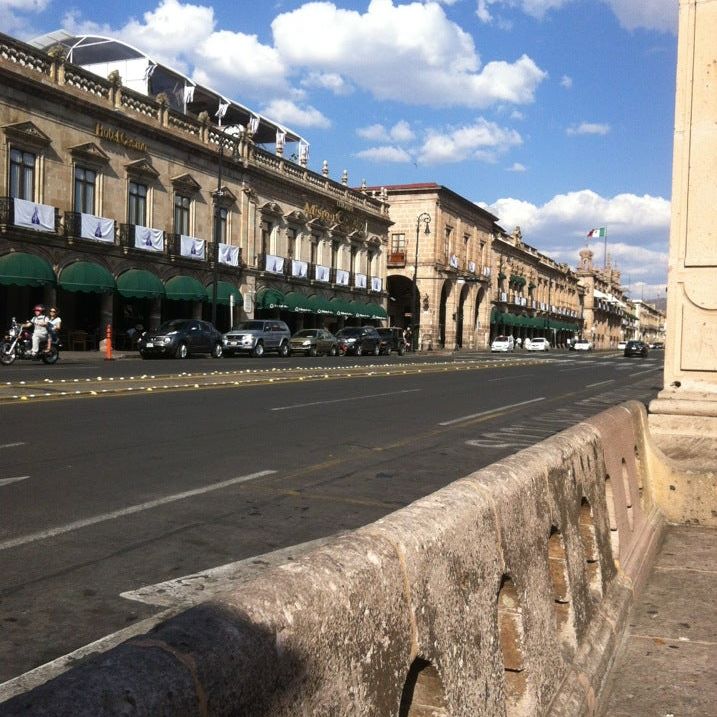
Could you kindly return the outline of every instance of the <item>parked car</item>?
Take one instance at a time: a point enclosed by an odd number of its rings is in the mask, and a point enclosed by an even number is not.
[[[624,350],[627,344],[627,341],[619,341],[617,345],[617,349],[620,350]]]
[[[548,352],[550,349],[550,343],[548,339],[543,337],[535,337],[526,342],[526,349],[529,351],[541,351]]]
[[[302,329],[294,334],[291,338],[289,343],[290,353],[303,353],[309,356],[315,356],[325,354],[332,356],[336,356],[338,352],[338,340],[333,334],[324,329]]]
[[[143,332],[138,340],[138,350],[143,359],[155,357],[175,357],[181,359],[188,359],[192,354],[203,353],[210,354],[214,359],[222,356],[223,349],[221,333],[209,322],[193,319],[175,319],[164,323],[159,328]]]
[[[512,336],[499,335],[495,337],[491,345],[491,352],[513,352],[515,344]]]
[[[649,351],[648,346],[645,342],[637,340],[632,340],[627,342],[627,344],[624,350],[624,357],[630,357],[639,356],[643,358],[647,358]]]
[[[260,357],[269,352],[276,352],[280,356],[285,357],[289,355],[289,344],[291,337],[291,333],[286,323],[275,319],[269,320],[250,320],[242,322],[228,332],[223,335],[223,347],[225,356],[232,356],[238,353],[247,353],[254,357]]]
[[[583,338],[582,339],[578,339],[572,344],[571,349],[577,351],[593,351],[593,346],[592,342],[587,339]]]
[[[394,351],[403,356],[407,349],[407,345],[404,336],[404,330],[399,327],[390,327],[386,328],[377,328],[376,330],[382,340],[381,352],[386,355],[390,355]]]
[[[664,349],[664,344],[661,342],[653,342],[649,344],[649,348],[652,349]]]
[[[366,326],[361,327],[346,327],[337,332],[336,336],[338,340],[339,350],[340,354],[352,354],[359,356],[368,353],[378,356],[381,350],[381,338],[374,327]]]

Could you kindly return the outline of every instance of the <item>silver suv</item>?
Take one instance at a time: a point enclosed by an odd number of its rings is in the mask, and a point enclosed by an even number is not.
[[[279,320],[272,319],[268,320],[249,320],[242,322],[228,332],[224,334],[222,340],[224,356],[231,356],[240,353],[248,353],[254,357],[261,357],[267,352],[276,352],[280,356],[285,357],[289,355],[289,341],[291,337],[291,333],[286,323]]]

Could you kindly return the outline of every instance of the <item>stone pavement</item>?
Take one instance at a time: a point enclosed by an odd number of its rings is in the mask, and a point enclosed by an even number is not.
[[[669,526],[653,571],[631,615],[627,632],[611,673],[601,712],[602,717],[714,717],[717,713],[717,601],[717,530],[690,526]]]

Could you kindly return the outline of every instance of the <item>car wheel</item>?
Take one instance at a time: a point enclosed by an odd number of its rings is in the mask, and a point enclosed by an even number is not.
[[[379,356],[380,354],[380,346],[377,342],[374,347],[373,354],[375,356]]]
[[[187,359],[189,356],[189,351],[186,343],[182,342],[177,348],[175,353],[175,357],[179,359]]]
[[[403,347],[399,347],[397,352],[399,356],[403,356],[405,353],[405,348]]]
[[[311,357],[316,357],[318,353],[317,349],[315,346],[311,346],[308,352],[308,355]]]
[[[223,353],[223,348],[221,344],[217,343],[214,347],[211,353],[212,358],[213,358],[217,359],[222,357]]]
[[[262,342],[258,341],[255,345],[251,352],[251,356],[257,358],[264,356],[264,346]]]
[[[361,344],[358,344],[356,345],[355,354],[357,357],[362,356],[363,352],[363,350]]]
[[[284,343],[281,343],[279,348],[278,353],[280,357],[284,358],[289,356],[289,347],[287,342],[282,342]]]
[[[332,345],[328,353],[330,355],[328,356],[334,357],[337,355],[338,351],[336,346],[334,345]]]

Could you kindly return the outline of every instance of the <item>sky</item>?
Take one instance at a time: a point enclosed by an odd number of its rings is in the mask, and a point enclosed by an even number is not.
[[[335,180],[347,169],[351,186],[436,182],[489,209],[509,233],[519,224],[525,242],[557,260],[574,266],[592,228],[607,227],[607,253],[633,299],[665,297],[670,206],[678,0],[335,0],[329,3],[294,0],[130,0],[112,5],[84,0],[0,0],[0,29],[23,40],[59,28],[115,36],[219,92],[295,130],[310,142],[309,168],[319,172],[325,159]],[[596,264],[601,267],[606,259],[603,240],[592,240]]]

